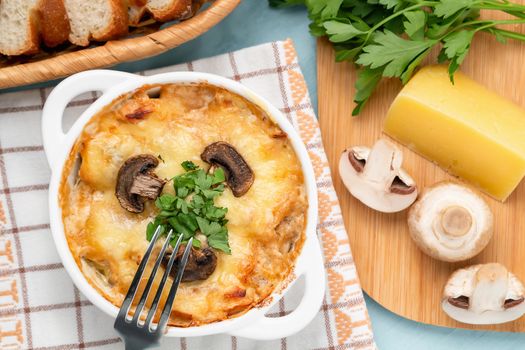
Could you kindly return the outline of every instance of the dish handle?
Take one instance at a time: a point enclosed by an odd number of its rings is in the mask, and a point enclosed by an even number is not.
[[[292,312],[285,316],[279,317],[269,317],[263,314],[255,323],[243,328],[230,332],[230,335],[257,340],[270,340],[287,337],[298,332],[307,326],[319,312],[325,293],[325,287],[326,283],[325,278],[324,262],[321,253],[319,242],[315,239],[306,242],[304,249],[310,250],[302,254],[305,259],[299,260],[294,271],[298,277],[304,274],[305,280],[304,294],[298,306]]]
[[[42,117],[42,123],[43,143],[48,162],[51,168],[66,136],[62,127],[62,122],[65,109],[69,103],[80,94],[92,91],[99,91],[104,93],[114,86],[124,81],[137,76],[133,74],[129,73],[111,70],[92,70],[75,74],[65,79],[56,86],[49,95],[43,108]]]

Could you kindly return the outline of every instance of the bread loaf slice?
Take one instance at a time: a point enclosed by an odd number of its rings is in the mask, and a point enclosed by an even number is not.
[[[129,12],[130,25],[137,25],[146,13],[149,13],[156,20],[162,22],[167,22],[167,21],[184,19],[190,17],[194,12],[195,4],[200,3],[200,1],[190,0],[130,0],[129,8],[128,12]]]
[[[146,10],[147,0],[129,0],[128,5],[128,13],[129,25],[134,26],[135,26],[140,23],[146,12]]]
[[[13,55],[32,54],[38,52],[39,48],[38,25],[37,10],[38,0],[0,0],[0,53],[6,55]]]
[[[40,0],[39,11],[39,20],[40,34],[44,44],[48,47],[54,47],[68,40],[70,30],[70,26],[64,2],[64,0]]]
[[[64,0],[70,27],[69,39],[71,43],[82,46],[87,46],[91,40],[104,41],[126,34],[128,30],[128,21],[127,4],[122,0]]]

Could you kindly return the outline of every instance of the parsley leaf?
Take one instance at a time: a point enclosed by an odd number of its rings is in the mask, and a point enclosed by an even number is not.
[[[209,245],[228,254],[231,254],[231,250],[229,245],[228,242],[228,233],[226,229],[223,228],[214,234],[208,237],[208,241]]]
[[[174,196],[170,194],[163,194],[157,198],[155,202],[155,204],[159,209],[166,210],[172,210],[174,204],[177,198]]]
[[[368,67],[366,67],[359,71],[355,86],[356,94],[355,92],[354,100],[357,104],[352,113],[354,116],[359,114],[371,95],[373,91],[381,79],[383,72],[383,68],[372,69]]]
[[[357,47],[350,50],[348,50],[340,48],[336,48],[336,61],[339,62],[349,60],[353,60],[357,55],[361,53],[362,49],[361,47]]]
[[[344,0],[306,0],[310,9],[311,15],[318,15],[324,19],[334,17],[336,16]]]
[[[151,222],[147,224],[146,239],[150,242],[153,237],[156,229],[159,224],[155,222]],[[161,226],[160,231],[161,236],[164,232],[164,226],[160,225]]]
[[[182,166],[184,170],[189,171],[197,169],[198,167],[197,165],[190,161],[185,161],[180,165]]]
[[[470,30],[463,30],[455,32],[444,38],[444,43],[442,51],[440,54],[440,61],[443,61],[444,56],[450,60],[449,69],[449,74],[451,82],[454,82],[454,74],[457,70],[465,58],[467,54],[471,44],[475,32]]]
[[[435,7],[434,14],[439,17],[448,18],[460,11],[468,9],[474,5],[475,0],[441,0]]]
[[[228,242],[228,232],[226,228],[218,223],[199,217],[198,216],[197,220],[200,230],[207,238],[209,245],[214,248],[222,251],[228,254],[232,253],[231,252]]]
[[[387,9],[398,8],[402,6],[403,6],[406,1],[400,0],[379,0],[379,3],[385,6]]]
[[[407,83],[411,77],[414,71],[424,59],[430,52],[430,48],[429,48],[423,52],[419,55],[408,65],[406,69],[400,77],[403,84]]]
[[[330,21],[324,22],[324,26],[329,37],[329,40],[336,43],[346,41],[351,39],[356,36],[364,33],[353,26],[352,24],[339,22],[334,20],[335,21]]]
[[[373,69],[385,66],[384,67],[383,75],[387,77],[400,77],[410,63],[418,56],[434,44],[434,41],[424,41],[406,40],[389,31],[378,32],[374,37],[374,43],[366,46],[363,49],[364,53],[360,55],[356,63],[364,66],[368,66]]]
[[[222,168],[218,168],[214,171],[213,176],[212,185],[215,185],[223,182],[226,180],[224,171]]]
[[[358,16],[364,18],[373,12],[375,8],[373,4],[370,4],[366,2],[356,1],[353,8],[351,12],[353,15]]]
[[[444,44],[443,48],[445,51],[446,56],[450,59],[468,50],[471,42],[473,38],[474,32],[467,30],[463,30],[461,31],[455,32],[444,38]]]
[[[156,199],[155,204],[160,211],[152,222],[148,223],[146,230],[146,237],[150,242],[156,229],[160,226],[162,230],[161,234],[167,234],[171,229],[176,233],[170,243],[174,245],[181,234],[185,243],[193,237],[193,246],[199,248],[203,244],[195,236],[200,233],[207,237],[208,245],[213,248],[230,254],[231,252],[228,241],[227,221],[225,217],[227,213],[227,208],[219,207],[214,204],[214,200],[223,193],[224,189],[225,174],[222,168],[217,168],[211,173],[207,173],[195,164],[189,161],[185,161],[181,165],[186,172],[173,178],[173,185],[176,195],[165,193]]]
[[[412,11],[403,13],[407,20],[403,22],[404,27],[405,31],[410,38],[414,40],[424,40],[424,31],[426,23],[426,13],[421,10],[417,11]]]

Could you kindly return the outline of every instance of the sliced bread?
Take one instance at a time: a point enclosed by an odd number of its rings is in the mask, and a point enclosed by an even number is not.
[[[48,47],[54,47],[68,40],[70,29],[69,21],[65,7],[64,0],[40,0],[39,13],[39,18],[40,22],[39,24],[41,37],[44,43]]]
[[[69,34],[69,39],[71,43],[82,46],[87,46],[91,40],[102,41],[109,40],[127,33],[128,29],[128,21],[127,4],[122,0],[64,0],[71,30]]]
[[[128,11],[129,23],[131,26],[135,26],[139,24],[144,16],[146,11],[147,0],[129,0],[128,3]]]
[[[184,19],[190,17],[194,11],[194,4],[199,3],[201,1],[183,0],[131,0],[129,5],[130,25],[137,25],[141,20],[145,13],[149,13],[156,20],[162,22],[167,22],[167,21]]]
[[[38,52],[39,48],[38,25],[37,10],[38,0],[0,0],[0,53],[6,55],[13,55],[32,54]]]

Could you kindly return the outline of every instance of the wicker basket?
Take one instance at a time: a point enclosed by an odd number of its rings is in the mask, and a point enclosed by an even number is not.
[[[239,4],[241,0],[216,0],[206,9],[201,11],[196,15],[189,19],[152,33],[137,37],[110,41],[100,46],[49,56],[32,62],[12,64],[0,68],[0,89],[18,86],[55,79],[85,70],[110,66],[123,62],[137,60],[156,55],[175,47],[204,33],[223,19]]]

